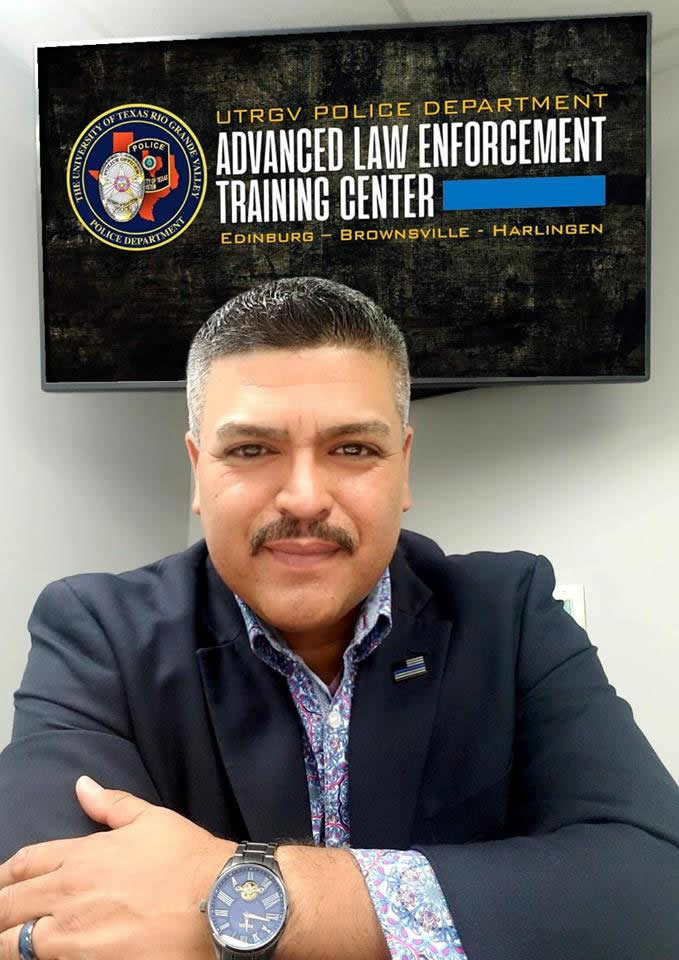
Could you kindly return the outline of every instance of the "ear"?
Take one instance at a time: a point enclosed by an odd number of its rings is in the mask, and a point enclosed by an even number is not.
[[[414,427],[410,425],[407,428],[402,450],[403,456],[403,489],[402,512],[406,512],[412,507],[412,498],[410,488],[410,463],[413,443],[414,431]]]
[[[188,430],[185,436],[185,442],[192,468],[194,488],[191,506],[192,513],[200,516],[200,502],[198,473],[197,469],[199,453],[199,449],[196,445],[191,433]]]

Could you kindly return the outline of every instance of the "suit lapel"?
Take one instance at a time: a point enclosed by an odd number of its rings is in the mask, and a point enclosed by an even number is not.
[[[359,665],[351,713],[349,755],[351,828],[351,847],[408,849],[410,837],[447,654],[452,625],[450,621],[417,616],[432,594],[397,554],[390,568],[392,580],[392,630],[376,650]],[[424,657],[427,674],[396,682],[393,678],[393,667],[418,654]]]
[[[240,611],[232,595],[208,559],[208,628],[213,635],[213,644],[197,651],[206,699],[221,757],[250,837],[260,842],[286,838],[300,840],[311,836],[310,804],[303,757],[301,725],[284,677],[262,662],[251,650]]]

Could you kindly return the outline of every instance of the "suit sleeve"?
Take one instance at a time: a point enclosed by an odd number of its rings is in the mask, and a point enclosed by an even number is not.
[[[75,796],[75,783],[80,774],[88,774],[106,786],[127,790],[157,804],[158,796],[133,741],[125,695],[115,657],[102,628],[66,580],[50,584],[39,597],[29,621],[31,649],[21,685],[15,696],[15,715],[11,742],[0,755],[0,863],[22,846],[52,839],[85,835],[104,829],[84,815]]]
[[[552,597],[555,576],[547,559],[538,556],[525,594],[516,667],[516,718],[512,797],[513,821],[505,839],[459,845],[416,846],[430,861],[447,901],[469,960],[592,960],[611,956],[619,960],[664,960],[679,957],[679,789],[635,723],[631,709],[608,682],[595,650],[584,632]]]

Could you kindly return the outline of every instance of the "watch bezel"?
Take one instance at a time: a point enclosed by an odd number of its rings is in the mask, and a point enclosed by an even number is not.
[[[221,947],[234,952],[239,952],[249,956],[266,949],[276,943],[282,933],[288,918],[289,905],[286,887],[280,876],[266,864],[237,863],[226,867],[218,877],[211,890],[206,905],[206,912],[214,941]],[[218,931],[214,925],[211,910],[221,886],[231,874],[245,867],[254,868],[265,871],[278,886],[282,894],[283,900],[283,916],[277,931],[267,939],[254,944],[235,939]]]

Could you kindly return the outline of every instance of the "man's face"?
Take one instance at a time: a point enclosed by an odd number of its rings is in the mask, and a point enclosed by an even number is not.
[[[195,477],[194,511],[199,511],[210,555],[221,578],[261,617],[284,633],[306,633],[340,624],[369,593],[392,558],[399,534],[401,513],[411,506],[408,477],[413,428],[409,426],[404,437],[395,403],[393,367],[383,354],[347,347],[326,346],[299,350],[259,350],[217,359],[212,363],[206,389],[198,449],[188,433],[185,438]]]

